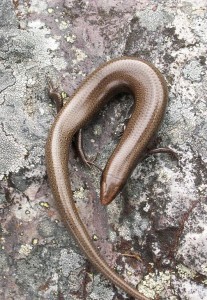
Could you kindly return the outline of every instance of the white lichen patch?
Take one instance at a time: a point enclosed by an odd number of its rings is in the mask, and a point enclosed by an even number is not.
[[[54,57],[53,60],[53,64],[55,68],[59,71],[65,68],[66,68],[67,64],[66,60],[62,57]]]
[[[131,234],[130,226],[130,222],[129,221],[125,221],[127,222],[124,222],[124,224],[118,227],[119,236],[124,238],[124,240],[129,241],[132,239]]]
[[[98,300],[96,299],[103,300],[110,300],[114,299],[114,292],[110,285],[109,285],[107,280],[103,279],[103,277],[98,274],[96,276],[95,274],[91,280],[92,284],[91,289],[92,290],[90,294],[88,299],[93,300]]]
[[[176,216],[180,216],[180,208],[182,204],[182,209],[183,213],[188,211],[192,206],[194,201],[198,201],[198,192],[197,187],[195,184],[194,166],[189,162],[186,165],[186,160],[189,161],[189,157],[190,154],[183,152],[182,156],[179,161],[183,160],[183,165],[182,173],[180,173],[178,168],[173,169],[166,167],[164,162],[160,160],[160,166],[158,178],[158,181],[162,182],[167,187],[168,191],[168,196],[173,201],[168,201],[166,205],[165,212],[166,215],[170,216],[171,219],[173,215],[176,223]],[[156,194],[162,193],[162,189],[156,188]]]
[[[149,225],[149,223],[146,218],[145,220],[138,212],[136,212],[133,217],[132,224],[133,222],[133,226],[132,231],[134,235],[140,238],[141,238],[146,231]]]
[[[172,21],[173,19],[173,17],[165,11],[158,8],[155,12],[151,9],[142,11],[138,11],[136,14],[137,17],[139,17],[140,25],[146,28],[150,31],[156,31],[158,27],[162,27],[163,26],[167,23]]]
[[[193,12],[194,11],[199,12],[199,11],[203,12],[206,10],[204,9],[206,5],[206,0],[190,0],[186,1],[186,2],[192,5]]]
[[[78,254],[71,250],[62,249],[60,252],[60,258],[59,262],[62,270],[62,272],[64,276],[68,276],[74,269],[78,269],[79,268],[83,265],[84,261],[84,260],[81,255]]]
[[[187,63],[183,70],[183,74],[186,79],[189,79],[193,81],[200,81],[202,77],[204,74],[205,70],[203,66],[202,67],[198,61],[191,61]]]
[[[0,137],[1,135],[0,144],[0,174],[8,174],[9,172],[13,172],[17,171],[20,167],[24,165],[24,162],[27,151],[21,144],[16,141],[14,137],[10,135],[6,135],[1,126],[0,129]]]
[[[200,218],[199,213],[195,215],[198,222],[199,223],[192,225],[194,226],[194,230],[198,229],[198,232],[190,232],[186,233],[184,237],[180,246],[177,254],[179,258],[182,257],[182,259],[186,266],[192,267],[195,270],[200,273],[206,276],[207,276],[207,263],[206,259],[207,255],[207,228],[206,223],[202,223],[202,221],[197,219],[199,219]],[[188,225],[187,223],[186,226]]]
[[[176,282],[174,280],[173,285],[176,290],[177,288],[177,293],[180,295],[182,295],[182,299],[191,300],[206,300],[207,298],[207,289],[205,288],[204,288],[202,284],[198,284],[194,282],[191,280],[184,280]]]
[[[178,35],[179,39],[185,39],[186,42],[190,43],[194,43],[196,40],[196,38],[191,28],[191,24],[189,19],[186,14],[180,11],[178,11],[179,13],[175,15],[174,22],[173,20],[173,24],[175,27],[175,33]]]
[[[82,50],[75,47],[72,47],[72,50],[75,52],[76,60],[72,60],[72,61],[74,65],[78,63],[79,62],[84,61],[87,57],[87,56]]]
[[[47,5],[46,1],[42,0],[41,1],[37,0],[31,0],[30,2],[30,6],[28,11],[31,13],[38,13],[45,12],[47,9],[48,3]]]
[[[115,231],[110,230],[108,233],[108,237],[112,244],[113,243],[117,240],[117,235]]]
[[[48,49],[54,51],[58,49],[60,36],[47,36],[51,33],[50,31],[41,20],[35,20],[33,21],[29,21],[28,24],[29,31],[33,33],[26,37],[33,46],[34,44],[33,53],[34,57],[34,61],[39,62],[40,66],[42,67],[47,66],[52,64],[51,61],[52,59],[48,51]],[[26,67],[25,64],[24,67]]]
[[[43,29],[48,31],[49,34],[49,30],[43,27],[45,26],[45,23],[42,21],[38,19],[37,20],[33,20],[28,23],[29,28],[34,29],[32,30],[39,29]]]

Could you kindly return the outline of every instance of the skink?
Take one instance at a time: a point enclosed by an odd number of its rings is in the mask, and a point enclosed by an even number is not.
[[[108,265],[100,255],[94,245],[79,215],[74,202],[69,177],[68,163],[69,159],[69,153],[68,149],[76,132],[82,128],[112,97],[118,93],[123,92],[131,93],[134,98],[134,107],[132,115],[122,136],[118,145],[110,157],[102,174],[100,196],[102,204],[107,204],[111,202],[121,190],[138,162],[143,156],[143,154],[154,137],[161,123],[165,112],[167,101],[167,87],[164,79],[160,72],[150,63],[139,59],[128,57],[121,57],[123,58],[113,60],[102,65],[88,76],[77,90],[72,96],[70,100],[58,114],[49,133],[46,146],[46,162],[47,172],[52,192],[60,210],[60,214],[74,236],[80,247],[91,262],[102,274],[117,286],[124,290],[125,292],[139,300],[150,300],[136,289],[126,282],[111,268]]]

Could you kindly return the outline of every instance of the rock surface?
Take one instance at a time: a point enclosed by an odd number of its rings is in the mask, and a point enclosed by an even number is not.
[[[63,91],[71,95],[86,75],[107,60],[124,55],[139,57],[154,63],[165,76],[169,89],[169,105],[159,135],[162,139],[161,144],[173,148],[179,154],[179,164],[164,154],[149,157],[137,166],[122,194],[106,208],[99,204],[99,188],[100,172],[95,169],[87,169],[74,155],[70,162],[71,177],[75,200],[81,216],[97,246],[104,257],[126,280],[137,286],[139,290],[152,299],[187,300],[207,300],[207,167],[207,134],[207,88],[206,55],[207,43],[206,0],[153,1],[141,0],[117,1],[33,0],[29,1],[1,0],[0,7],[0,169],[0,208],[1,226],[0,253],[0,299],[55,299],[96,300],[128,299],[130,298],[97,273],[84,257],[68,231],[62,223],[47,181],[44,157],[44,148],[47,134],[55,116],[55,109],[47,94],[47,75]],[[103,167],[118,141],[118,135],[125,120],[130,114],[132,99],[124,95],[117,98],[101,111],[99,115],[84,130],[84,147],[88,155],[92,157],[98,153],[97,164]]]

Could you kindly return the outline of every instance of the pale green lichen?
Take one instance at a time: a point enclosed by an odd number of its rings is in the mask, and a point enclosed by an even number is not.
[[[72,35],[65,36],[66,41],[70,43],[74,43],[76,39],[76,36],[74,34],[70,34]]]
[[[14,172],[18,170],[24,163],[25,157],[27,153],[27,151],[24,146],[23,146],[17,142],[16,142],[14,137],[10,135],[6,135],[5,131],[0,127],[0,174],[7,174],[10,172]]]
[[[23,256],[28,256],[31,252],[31,251],[33,248],[31,245],[27,244],[23,245],[22,244],[19,250],[19,253],[25,255]]]
[[[170,286],[172,278],[175,275],[174,272],[166,271],[164,272],[160,272],[157,274],[153,273],[149,273],[145,278],[138,286],[139,291],[145,295],[145,296],[150,297],[154,299],[156,297],[154,296],[160,295],[162,291],[163,291],[168,287]]]
[[[83,187],[80,187],[80,189],[75,191],[74,192],[73,194],[75,199],[84,199],[85,197],[85,191]]]
[[[206,265],[202,267],[202,271],[207,277],[207,265],[205,264]]]
[[[195,278],[196,274],[196,272],[194,270],[190,269],[187,267],[181,264],[180,264],[175,268],[178,270],[178,274],[184,279],[190,278],[191,279]]]
[[[67,22],[65,21],[61,21],[59,25],[60,30],[66,30],[68,27],[69,26]]]
[[[50,13],[50,14],[54,12],[54,9],[52,8],[48,8],[48,13]]]
[[[94,126],[94,130],[93,131],[94,135],[99,136],[102,134],[102,126],[101,126],[97,124],[97,125]]]
[[[37,238],[33,238],[32,241],[32,245],[37,245],[39,241],[39,239]]]

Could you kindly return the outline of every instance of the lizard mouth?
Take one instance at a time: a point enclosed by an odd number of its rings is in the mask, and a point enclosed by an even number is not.
[[[122,188],[121,178],[115,177],[113,175],[107,174],[107,175],[104,179],[104,181],[102,178],[102,182],[100,190],[100,200],[103,206],[104,205],[108,205],[110,202],[114,200]]]

